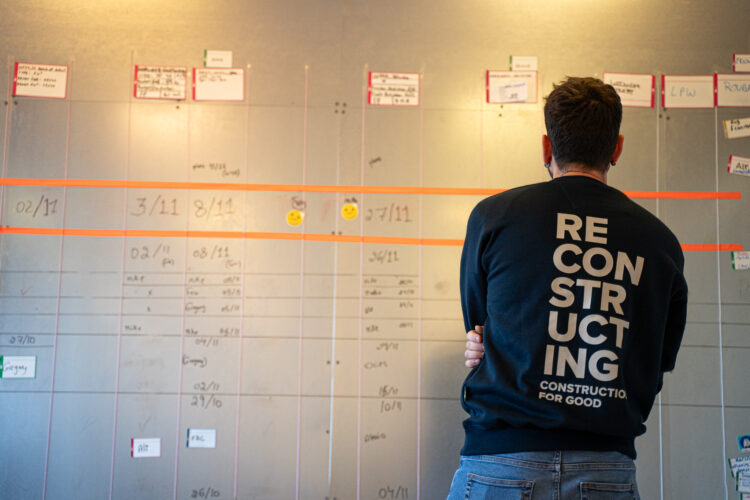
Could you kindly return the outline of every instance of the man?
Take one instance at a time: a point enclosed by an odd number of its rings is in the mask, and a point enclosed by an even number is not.
[[[683,275],[684,260],[679,241],[661,221],[606,183],[608,170],[622,153],[623,136],[618,133],[623,109],[614,88],[592,78],[569,78],[551,91],[544,108],[547,133],[542,139],[544,164],[553,180],[513,189],[481,201],[470,214],[461,262],[461,298],[467,334],[467,366],[473,366],[463,385],[461,403],[469,416],[464,422],[465,442],[449,498],[555,498],[639,498],[635,478],[635,437],[645,432],[645,422],[662,385],[663,373],[673,369],[685,324],[688,291]]]

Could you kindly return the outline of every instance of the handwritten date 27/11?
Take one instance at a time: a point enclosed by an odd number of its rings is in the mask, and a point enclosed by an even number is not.
[[[409,223],[413,222],[409,214],[409,206],[405,204],[390,203],[389,205],[366,209],[365,221],[370,222],[379,222],[388,223],[392,222],[401,223]]]

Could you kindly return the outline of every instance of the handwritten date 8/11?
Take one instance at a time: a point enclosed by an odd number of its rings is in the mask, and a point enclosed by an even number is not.
[[[161,216],[174,217],[179,216],[183,213],[181,200],[176,197],[163,196],[161,193],[154,196],[145,196],[135,198],[135,206],[129,211],[129,215],[136,217],[154,217]],[[226,197],[224,198],[215,196],[208,199],[199,198],[192,201],[192,207],[191,216],[197,219],[212,220],[236,214],[236,203],[232,197]]]

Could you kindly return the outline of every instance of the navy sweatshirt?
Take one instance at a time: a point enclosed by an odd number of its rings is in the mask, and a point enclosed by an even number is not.
[[[619,451],[635,459],[634,438],[645,432],[645,423],[662,383],[664,372],[673,370],[686,321],[687,287],[683,274],[684,259],[678,240],[660,220],[612,187],[586,176],[565,176],[550,181],[513,189],[481,201],[470,214],[461,261],[461,299],[466,330],[483,324],[485,356],[464,381],[461,400],[468,417],[464,422],[465,438],[462,456],[530,451],[576,450]]]

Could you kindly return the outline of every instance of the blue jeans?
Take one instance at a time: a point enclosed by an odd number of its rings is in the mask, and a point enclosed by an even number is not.
[[[448,500],[473,500],[477,499],[494,500],[631,500],[640,498],[637,490],[635,463],[627,456],[618,452],[565,451],[525,452],[477,456],[462,456],[459,467],[454,476]]]

